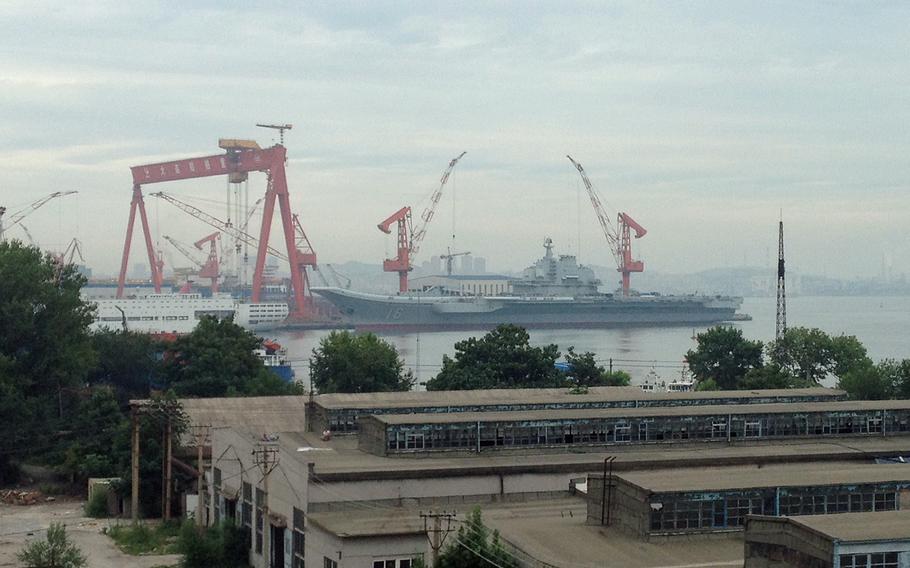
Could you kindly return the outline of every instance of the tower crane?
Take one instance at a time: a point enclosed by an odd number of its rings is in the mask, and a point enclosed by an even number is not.
[[[452,253],[450,249],[446,254],[438,256],[441,260],[445,261],[446,271],[446,275],[451,275],[453,271],[454,258],[461,256],[469,255],[472,253],[469,251]]]
[[[634,229],[636,239],[644,236],[648,232],[625,212],[621,212],[617,215],[618,231],[612,225],[602,203],[601,199],[582,166],[569,155],[566,156],[580,174],[601,228],[617,264],[617,271],[622,274],[621,287],[623,296],[628,296],[630,289],[630,273],[635,272],[644,272],[644,263],[639,260],[633,260],[631,248],[631,234]]]
[[[193,268],[179,269],[175,268],[175,274],[179,274],[185,276],[186,280],[180,290],[181,293],[189,293],[191,289],[191,282],[189,278],[189,274],[198,274],[203,266],[203,262],[198,259],[191,251],[189,246],[182,243],[167,235],[163,235],[163,238],[169,243],[188,260],[193,264]]]
[[[6,231],[20,223],[26,217],[41,207],[48,202],[56,198],[78,193],[76,190],[71,190],[52,193],[33,202],[24,208],[11,214],[5,220],[3,220],[8,208],[0,206],[0,242],[4,241],[4,236]]]
[[[466,150],[450,161],[448,166],[441,177],[439,186],[434,191],[430,198],[430,202],[421,214],[419,225],[415,228],[412,223],[411,206],[404,206],[376,226],[383,232],[390,235],[392,225],[397,225],[397,257],[383,260],[383,270],[387,272],[397,272],[399,276],[399,292],[406,292],[408,288],[408,273],[412,268],[411,259],[419,250],[420,245],[426,233],[428,225],[434,216],[437,206],[441,199],[444,188],[452,172],[459,161],[466,154]]]

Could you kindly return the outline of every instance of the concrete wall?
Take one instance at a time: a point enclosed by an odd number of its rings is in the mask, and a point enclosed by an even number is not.
[[[613,478],[613,490],[611,495],[607,486],[607,498],[609,510],[603,500],[604,494],[604,480],[603,475],[589,475],[587,489],[587,523],[600,525],[603,513],[604,523],[609,515],[610,524],[641,539],[647,539],[650,529],[650,513],[649,494],[615,476]]]
[[[307,565],[322,568],[326,558],[336,561],[339,568],[373,568],[373,562],[378,560],[407,559],[422,556],[428,559],[428,541],[425,534],[367,537],[353,538],[355,537],[340,538],[313,524],[308,531],[306,549]]]
[[[568,495],[571,479],[585,476],[586,472],[553,473],[543,474],[496,474],[461,476],[446,476],[432,477],[432,472],[427,472],[428,477],[419,479],[403,479],[327,482],[314,483],[309,486],[309,502],[312,511],[345,510],[355,506],[349,501],[376,501],[385,505],[398,506],[454,505],[467,502],[502,501],[516,501],[563,496]]]
[[[831,566],[834,551],[833,542],[818,533],[802,529],[788,522],[786,518],[748,517],[745,529],[745,568],[780,568],[818,566]]]

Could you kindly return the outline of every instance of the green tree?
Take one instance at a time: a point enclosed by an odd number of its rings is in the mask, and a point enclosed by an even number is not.
[[[56,263],[36,247],[28,247],[17,241],[0,242],[0,408],[3,418],[0,422],[0,477],[12,475],[10,456],[23,457],[38,448],[48,447],[55,431],[66,426],[66,415],[75,399],[71,395],[84,381],[87,372],[94,364],[94,355],[89,338],[88,327],[92,320],[93,306],[83,301],[79,292],[84,280],[71,265],[58,272]]]
[[[631,379],[630,375],[624,371],[618,370],[610,372],[605,370],[603,366],[597,364],[594,353],[588,352],[576,354],[573,347],[569,347],[565,356],[566,362],[570,365],[570,370],[566,372],[570,386],[586,387],[595,386],[629,386]]]
[[[868,360],[844,373],[839,379],[837,384],[838,388],[845,390],[852,399],[865,400],[878,400],[898,398],[910,398],[910,358],[899,361],[891,359],[885,359],[874,365]]]
[[[150,393],[150,386],[157,381],[160,370],[160,363],[154,355],[163,349],[162,345],[148,334],[128,331],[105,329],[92,333],[91,340],[93,348],[97,354],[97,364],[89,373],[87,379],[89,384],[96,385],[104,384],[113,387],[121,404],[125,405],[129,399],[147,398]]]
[[[88,477],[113,477],[119,473],[117,456],[112,450],[118,437],[123,437],[129,429],[129,421],[121,411],[112,388],[105,386],[92,389],[88,397],[80,401],[76,411],[72,416],[71,435],[66,437],[66,448],[60,469],[71,476],[72,481],[84,482]]]
[[[87,559],[77,546],[69,541],[64,524],[52,523],[47,531],[47,539],[29,542],[17,555],[17,559],[27,568],[82,568],[87,566]]]
[[[467,516],[464,522],[460,527],[453,542],[442,551],[434,568],[512,568],[518,566],[513,557],[505,550],[500,541],[498,531],[490,531],[482,521],[481,511],[479,507],[475,507]]]
[[[541,347],[530,347],[528,331],[518,326],[506,324],[498,327],[480,338],[473,337],[456,343],[454,359],[444,354],[442,370],[436,377],[427,382],[427,390],[457,390],[503,388],[529,388],[562,386],[562,373],[553,366],[560,355],[557,346],[552,344]]]
[[[687,351],[686,356],[691,372],[699,383],[713,379],[721,390],[740,388],[740,383],[749,371],[763,367],[763,342],[745,339],[741,329],[727,326],[717,326],[697,335],[697,349]]]
[[[739,383],[738,388],[744,390],[769,389],[781,389],[792,388],[798,386],[800,382],[787,372],[775,364],[769,364],[761,367],[750,369]]]
[[[788,329],[783,337],[770,345],[768,351],[772,362],[806,384],[815,385],[830,375],[841,377],[851,370],[865,368],[872,364],[864,347],[855,336],[844,335],[832,337],[818,328],[795,327]]]
[[[415,380],[411,373],[405,370],[403,362],[394,346],[371,333],[355,334],[348,331],[334,331],[321,340],[319,346],[313,350],[310,362],[310,372],[311,382],[319,393],[339,392],[348,393],[407,391],[412,388]]]
[[[235,324],[229,319],[220,319],[213,317],[202,317],[192,333],[177,338],[165,353],[162,374],[165,384],[177,395],[183,397],[209,397],[299,394],[299,386],[274,380],[274,374],[267,370],[262,361],[253,351],[261,346],[261,340],[252,333]]]

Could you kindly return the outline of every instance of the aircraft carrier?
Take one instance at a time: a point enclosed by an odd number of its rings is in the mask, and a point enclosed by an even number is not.
[[[524,271],[521,277],[511,281],[511,293],[489,296],[464,294],[459,290],[436,287],[392,295],[371,294],[334,287],[314,287],[313,290],[337,306],[345,322],[359,329],[487,329],[506,323],[532,328],[598,328],[628,325],[695,325],[740,319],[736,313],[743,298],[725,296],[638,294],[628,296],[598,292],[600,281],[589,267],[579,265],[573,255],[554,255],[552,242],[547,238],[545,256]]]

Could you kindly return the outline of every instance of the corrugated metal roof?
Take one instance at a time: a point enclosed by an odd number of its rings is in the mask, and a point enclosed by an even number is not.
[[[367,418],[391,425],[410,424],[437,424],[481,422],[485,423],[496,422],[574,420],[609,418],[638,418],[672,416],[712,416],[770,414],[788,414],[866,410],[910,410],[910,400],[890,400],[886,401],[846,401],[758,404],[644,407],[634,408],[599,408],[554,410],[546,409],[512,412],[475,412],[453,413],[393,414],[372,415]]]
[[[565,402],[616,402],[620,401],[679,400],[745,399],[749,398],[797,396],[823,396],[838,397],[846,395],[845,391],[820,387],[799,389],[777,389],[738,391],[707,391],[648,393],[635,386],[620,387],[591,387],[585,394],[573,394],[566,388],[464,390],[446,391],[420,391],[348,394],[342,393],[321,394],[314,397],[315,404],[327,409],[341,409],[398,408],[428,406],[455,406],[475,404],[492,405],[509,403],[516,404],[560,403]]]
[[[813,464],[775,464],[755,466],[733,466],[710,468],[679,468],[622,472],[616,476],[644,490],[656,493],[667,492],[705,492],[754,488],[791,486],[839,485],[886,482],[901,482],[910,483],[910,472],[907,467],[900,465],[878,465],[869,463],[843,462],[822,462]],[[603,474],[593,474],[593,478],[601,478]]]

